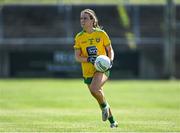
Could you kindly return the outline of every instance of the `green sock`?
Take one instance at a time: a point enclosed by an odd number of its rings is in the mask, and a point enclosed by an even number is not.
[[[104,103],[100,104],[101,109],[102,108],[104,108],[108,105],[105,103]]]
[[[110,123],[114,123],[115,121],[113,117],[114,116],[110,116],[108,119]]]

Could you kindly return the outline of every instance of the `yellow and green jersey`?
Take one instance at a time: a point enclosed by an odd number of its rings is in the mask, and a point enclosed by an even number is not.
[[[105,46],[111,45],[111,41],[110,41],[109,37],[105,31],[95,27],[94,32],[90,33],[88,33],[84,31],[82,31],[76,35],[75,40],[74,50],[75,49],[80,49],[81,51],[82,56],[88,57],[89,56],[93,56],[104,55],[108,54],[106,52]],[[95,71],[96,71],[94,67],[91,63],[87,62],[82,62],[82,67],[83,77],[87,78],[89,77],[93,77]]]

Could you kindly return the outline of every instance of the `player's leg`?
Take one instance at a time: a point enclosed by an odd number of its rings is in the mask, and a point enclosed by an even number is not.
[[[94,76],[90,85],[88,85],[88,87],[92,95],[95,97],[99,104],[105,103],[106,102],[103,90],[102,89],[103,84],[107,81],[108,77],[103,73],[97,72],[94,74]]]
[[[111,128],[113,124],[115,124],[117,128],[117,123],[115,123],[115,121],[112,115],[111,110],[105,98],[102,86],[103,86],[106,81],[107,81],[108,77],[106,74],[98,72],[97,71],[94,75],[94,76],[90,85],[88,85],[88,87],[92,95],[95,97],[99,104],[102,110],[102,117],[103,121],[106,121],[108,119],[110,121],[111,125]]]

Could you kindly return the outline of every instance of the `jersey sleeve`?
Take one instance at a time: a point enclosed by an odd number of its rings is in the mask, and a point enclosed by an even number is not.
[[[106,46],[111,45],[111,41],[109,37],[105,31],[104,30],[102,37],[103,35],[103,40],[104,46]]]
[[[79,41],[77,40],[79,40],[77,36],[76,36],[74,40],[74,47],[73,45],[74,49],[80,49]]]

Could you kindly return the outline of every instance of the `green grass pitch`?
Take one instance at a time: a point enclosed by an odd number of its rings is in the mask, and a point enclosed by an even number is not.
[[[104,89],[106,97],[110,104],[115,117],[119,123],[119,127],[115,129],[111,129],[108,122],[102,122],[101,117],[101,112],[97,103],[93,97],[90,94],[86,86],[82,80],[45,79],[0,79],[0,132],[141,132],[180,132],[180,81],[155,81],[125,80],[110,80],[105,84]]]

